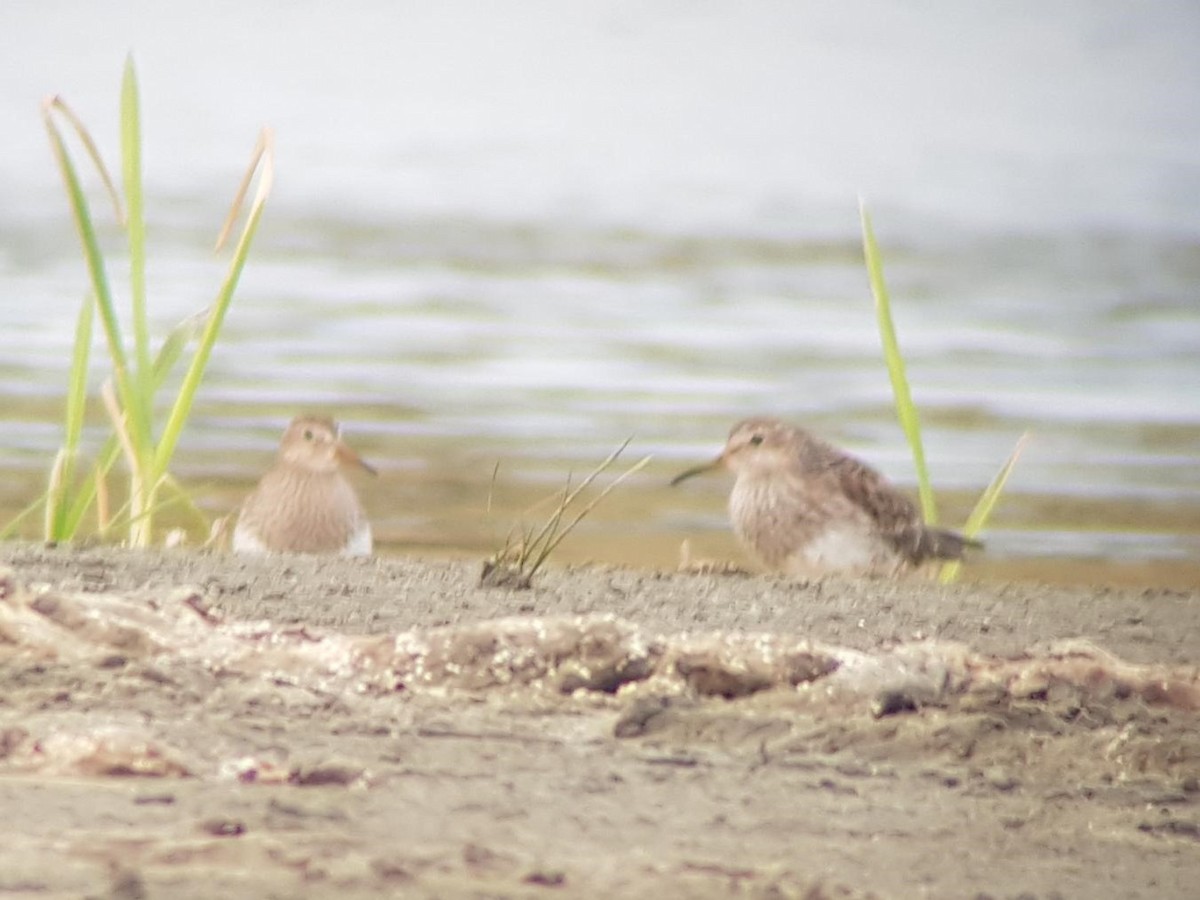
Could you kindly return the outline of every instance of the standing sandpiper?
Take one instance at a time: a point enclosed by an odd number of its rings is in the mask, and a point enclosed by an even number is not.
[[[233,552],[248,554],[284,552],[370,556],[373,545],[371,528],[354,489],[341,470],[341,464],[356,464],[374,475],[376,471],[341,440],[338,426],[329,418],[301,416],[294,419],[284,433],[276,462],[241,506],[233,538]]]
[[[728,505],[735,534],[768,567],[797,575],[810,576],[833,573],[895,576],[926,561],[960,559],[966,546],[978,544],[950,531],[925,526],[914,503],[867,465],[803,431],[775,418],[749,418],[735,425],[721,454],[714,461],[681,473],[671,482],[673,486],[692,476],[723,466],[737,476]]]

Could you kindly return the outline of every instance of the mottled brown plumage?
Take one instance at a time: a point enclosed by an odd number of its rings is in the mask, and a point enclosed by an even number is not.
[[[711,463],[688,470],[675,478],[672,485],[696,474],[724,466],[737,476],[729,501],[731,523],[739,539],[769,568],[805,575],[832,573],[894,575],[933,559],[960,559],[969,541],[953,532],[924,525],[916,505],[871,467],[800,429],[773,418],[750,418],[735,425],[721,454]]]
[[[328,418],[301,416],[293,420],[284,433],[276,462],[242,504],[233,538],[233,548],[236,553],[255,554],[286,552],[356,556],[370,555],[373,543],[371,528],[354,489],[342,472],[343,464],[353,464],[375,473],[340,437],[338,426]]]

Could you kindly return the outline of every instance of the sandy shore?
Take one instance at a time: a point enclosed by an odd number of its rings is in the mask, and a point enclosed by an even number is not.
[[[530,591],[481,589],[476,564],[406,561],[245,560],[202,554],[58,549],[0,544],[0,662],[0,802],[8,824],[0,851],[0,895],[39,897],[489,896],[1036,897],[1192,897],[1200,874],[1200,593],[1062,589],[1025,585],[942,588],[916,581],[799,583],[761,577],[668,575],[600,567],[547,572]]]

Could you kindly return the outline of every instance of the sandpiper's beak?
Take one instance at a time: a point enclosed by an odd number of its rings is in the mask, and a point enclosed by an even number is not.
[[[675,486],[687,479],[713,470],[724,466],[724,454],[709,462],[689,469],[674,477],[670,482],[670,486]]]
[[[346,443],[339,439],[335,446],[335,453],[339,461],[345,464],[355,465],[360,467],[372,475],[378,475],[377,470],[371,465],[364,460]]]

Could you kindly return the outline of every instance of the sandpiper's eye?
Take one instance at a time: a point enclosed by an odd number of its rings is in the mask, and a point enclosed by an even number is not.
[[[762,444],[764,440],[764,436],[761,434],[753,434],[749,440],[749,444],[752,446],[757,446]]]
[[[306,429],[303,433],[304,440],[312,441],[314,437],[314,432],[310,429]]]

